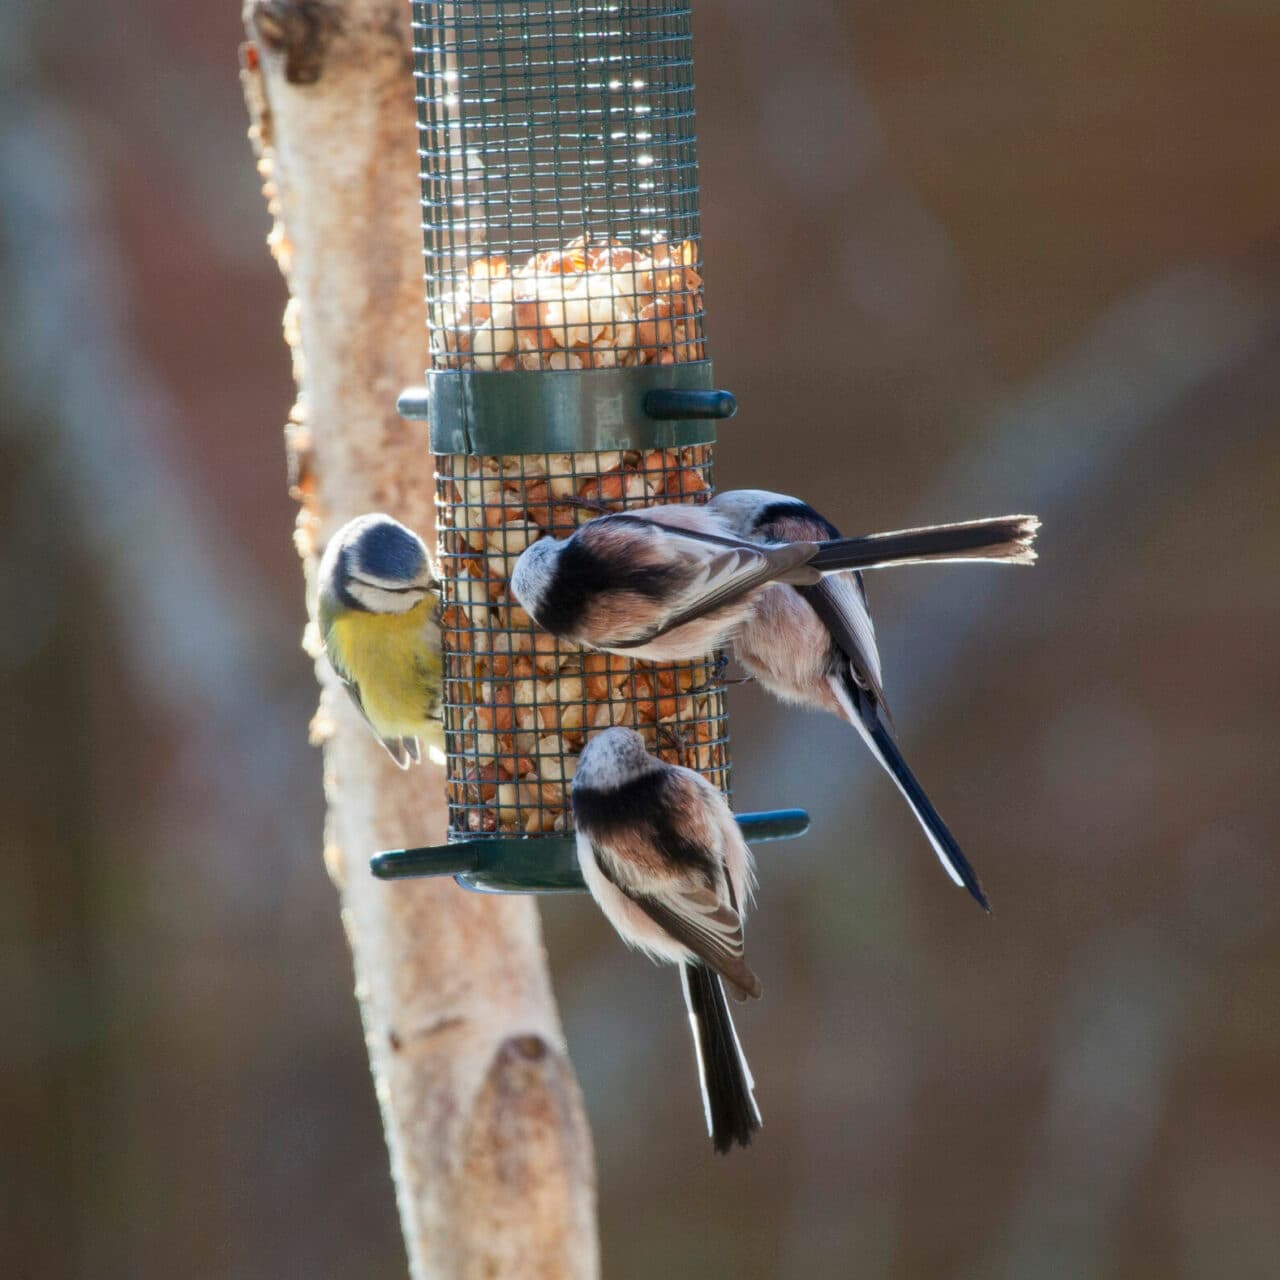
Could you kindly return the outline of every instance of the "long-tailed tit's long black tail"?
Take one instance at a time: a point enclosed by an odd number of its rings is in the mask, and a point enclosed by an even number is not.
[[[867,536],[837,539],[822,543],[818,552],[807,563],[806,567],[824,572],[848,569],[871,569],[909,563],[972,560],[1022,564],[1034,563],[1036,555],[1032,545],[1041,522],[1036,516],[1013,515]]]
[[[754,1097],[754,1081],[737,1037],[720,978],[704,964],[695,961],[681,965],[681,979],[693,1034],[707,1124],[716,1152],[727,1153],[733,1145],[748,1146],[755,1131],[761,1127],[761,1116]]]
[[[850,720],[859,731],[876,757],[902,793],[947,873],[956,884],[964,887],[985,911],[990,911],[990,904],[975,871],[907,764],[873,701],[847,671],[831,678],[833,687]]]

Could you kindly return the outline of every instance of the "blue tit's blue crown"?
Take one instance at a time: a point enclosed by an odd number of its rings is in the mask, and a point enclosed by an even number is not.
[[[426,565],[426,553],[420,539],[403,525],[384,517],[361,530],[353,549],[354,553],[351,567],[356,573],[388,581],[412,582],[419,577]]]

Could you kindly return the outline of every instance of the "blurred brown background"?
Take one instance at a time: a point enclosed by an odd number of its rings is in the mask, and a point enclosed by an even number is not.
[[[949,886],[902,804],[849,731],[813,716],[787,715],[749,687],[734,696],[735,794],[741,807],[809,806],[816,822],[805,840],[761,850],[762,903],[751,941],[768,996],[739,1019],[768,1125],[750,1153],[715,1161],[704,1138],[675,980],[622,950],[584,899],[545,909],[550,960],[596,1136],[607,1276],[1244,1280],[1280,1275],[1280,753],[1277,749],[1280,481],[1280,7],[1262,0],[1067,5],[697,0],[699,114],[711,354],[744,408],[722,434],[720,481],[801,492],[853,531],[1023,508],[1046,518],[1035,572],[917,570],[872,581],[889,691],[904,747],[983,874],[997,910],[989,920]],[[0,1249],[4,1275],[27,1278],[399,1277],[404,1266],[334,894],[321,865],[320,759],[305,741],[315,684],[298,644],[304,615],[280,435],[292,388],[279,322],[285,291],[271,260],[236,77],[238,4],[118,0],[107,8],[3,4],[0,170],[0,529],[3,879],[0,890]]]

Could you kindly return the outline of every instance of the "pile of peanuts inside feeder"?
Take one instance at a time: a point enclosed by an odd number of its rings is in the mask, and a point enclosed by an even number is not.
[[[724,701],[712,660],[657,665],[581,649],[540,631],[509,593],[508,578],[521,551],[540,536],[565,537],[603,510],[633,509],[660,503],[708,500],[710,449],[697,447],[646,451],[498,456],[447,455],[437,458],[438,524],[445,591],[445,687],[451,829],[458,832],[532,835],[570,832],[569,791],[578,755],[591,732],[620,723],[640,731],[650,751],[669,761],[696,769],[727,792],[729,763]]]
[[[516,268],[502,255],[472,259],[466,275],[432,308],[433,347],[439,367],[491,370],[570,370],[674,364],[703,358],[701,332],[702,280],[695,268],[696,246],[690,241],[637,249],[614,241],[595,243],[582,236],[560,250],[541,252]]]

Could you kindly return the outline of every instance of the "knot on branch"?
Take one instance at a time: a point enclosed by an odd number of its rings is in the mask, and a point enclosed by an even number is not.
[[[595,1275],[595,1252],[590,1199],[579,1195],[581,1186],[593,1187],[590,1147],[575,1079],[565,1056],[538,1034],[508,1036],[497,1049],[474,1103],[462,1149],[463,1159],[456,1191],[468,1217],[468,1265],[463,1274],[544,1276],[560,1279]],[[543,1266],[532,1270],[530,1259],[541,1259]]]
[[[258,39],[264,47],[285,57],[285,78],[290,84],[307,85],[316,83],[321,76],[326,51],[333,36],[340,28],[340,20],[337,6],[324,0],[254,0],[251,11],[251,20]]]

